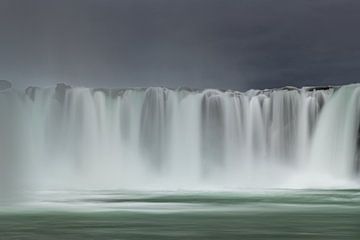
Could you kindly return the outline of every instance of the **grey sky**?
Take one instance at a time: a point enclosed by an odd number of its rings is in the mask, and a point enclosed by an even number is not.
[[[278,87],[288,85],[302,86],[311,85],[341,84],[359,81],[360,71],[360,1],[355,0],[186,0],[0,0],[0,79],[11,80],[17,88],[30,85],[49,86],[61,81],[74,85],[93,87],[140,87],[152,86],[238,89]]]

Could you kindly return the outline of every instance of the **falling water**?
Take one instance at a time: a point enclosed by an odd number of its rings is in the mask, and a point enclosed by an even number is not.
[[[54,88],[28,88],[25,93],[13,90],[0,91],[1,126],[0,145],[1,154],[0,167],[2,187],[9,189],[14,185],[42,189],[65,188],[140,188],[202,189],[209,187],[227,188],[278,187],[298,187],[302,181],[311,187],[323,176],[329,177],[332,181],[356,179],[358,168],[358,132],[360,116],[360,86],[351,85],[340,88],[287,88],[275,90],[251,90],[247,92],[208,90],[201,91],[185,89],[172,90],[164,88],[130,89],[102,89],[74,88],[61,84]]]
[[[335,184],[347,181],[352,178],[356,179],[358,173],[359,161],[358,150],[360,150],[359,146],[360,100],[360,87],[357,85],[349,85],[339,89],[330,100],[323,111],[317,124],[317,128],[314,134],[312,146],[310,150],[310,161],[308,165],[309,169],[308,173],[313,175],[312,179],[316,179],[317,183],[325,186],[335,182]]]

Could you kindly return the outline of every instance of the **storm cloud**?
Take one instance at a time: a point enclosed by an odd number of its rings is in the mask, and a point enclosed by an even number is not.
[[[57,82],[64,82],[72,85],[92,87],[133,87],[162,86],[174,88],[185,86],[197,88],[213,88],[245,90],[251,88],[269,88],[285,86],[324,85],[343,84],[357,82],[360,75],[360,1],[356,0],[209,0],[39,0],[0,0],[0,79],[11,80],[15,86],[21,88],[30,85],[46,86],[53,85]]]

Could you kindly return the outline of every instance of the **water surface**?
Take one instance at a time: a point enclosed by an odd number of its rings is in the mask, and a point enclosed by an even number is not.
[[[100,240],[115,239],[360,239],[360,190],[268,190],[266,191],[218,192],[144,192],[122,191],[79,191],[75,192],[63,191],[44,192],[35,194],[26,202],[12,206],[2,206],[0,216],[0,239],[17,239],[51,240],[70,239],[96,239]]]

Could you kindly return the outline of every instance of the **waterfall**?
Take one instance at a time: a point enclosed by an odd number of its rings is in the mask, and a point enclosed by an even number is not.
[[[308,167],[308,173],[313,174],[313,178],[317,179],[318,184],[327,185],[332,182],[345,182],[352,178],[357,178],[359,163],[358,159],[359,141],[360,105],[360,87],[357,85],[349,85],[339,89],[329,101],[323,111],[317,123],[317,127],[314,133],[313,142],[312,146],[310,150],[310,155]]]
[[[351,85],[338,88],[288,88],[269,90],[252,90],[245,92],[212,90],[170,89],[155,87],[144,89],[90,89],[59,84],[52,88],[28,88],[25,93],[11,89],[0,91],[0,165],[1,187],[9,189],[14,185],[37,189],[70,188],[98,188],[102,189],[117,188],[133,189],[154,188],[187,189],[203,189],[214,187],[224,189],[262,187],[298,187],[303,180],[307,187],[315,187],[319,179],[324,177],[323,186],[330,186],[332,181],[356,179],[359,167],[358,154],[359,145],[360,97],[360,85]]]

